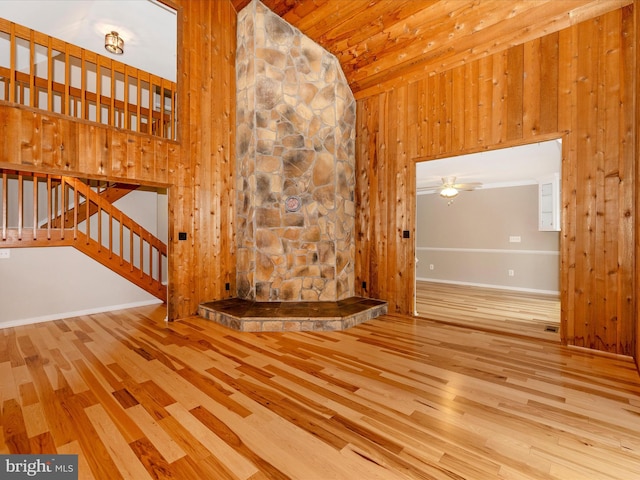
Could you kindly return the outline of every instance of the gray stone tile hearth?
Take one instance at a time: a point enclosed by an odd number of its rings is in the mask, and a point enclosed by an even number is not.
[[[226,299],[200,304],[198,314],[202,317],[238,331],[249,332],[312,331],[321,331],[344,330],[366,321],[387,313],[387,302],[360,297],[351,297],[347,299],[334,302],[258,302],[237,298]]]

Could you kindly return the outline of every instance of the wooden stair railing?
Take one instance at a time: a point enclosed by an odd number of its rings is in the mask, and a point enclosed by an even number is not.
[[[97,193],[107,201],[112,204],[132,191],[138,188],[136,185],[131,185],[119,183],[97,183],[94,187],[92,183],[88,184],[93,187]],[[64,228],[73,228],[74,217],[73,208],[64,217]],[[81,208],[78,214],[78,224],[87,219],[87,212],[86,208]],[[60,227],[64,216],[61,214],[52,220],[52,227]],[[98,212],[98,206],[90,202],[88,214],[91,216]],[[41,228],[46,228],[46,225],[41,225]]]
[[[2,171],[0,186],[1,197],[0,222],[0,248],[13,248],[41,246],[72,246],[163,301],[167,301],[167,289],[162,280],[162,267],[167,258],[167,249],[166,245],[129,217],[110,203],[108,195],[102,195],[84,181],[72,177],[48,175],[25,172]]]

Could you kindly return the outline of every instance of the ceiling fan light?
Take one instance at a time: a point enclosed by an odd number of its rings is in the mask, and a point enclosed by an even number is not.
[[[119,55],[123,54],[124,50],[124,41],[115,30],[105,35],[105,42],[104,46],[107,51],[113,54]]]
[[[458,195],[458,190],[453,187],[449,186],[444,188],[440,191],[440,196],[447,198],[452,198]]]

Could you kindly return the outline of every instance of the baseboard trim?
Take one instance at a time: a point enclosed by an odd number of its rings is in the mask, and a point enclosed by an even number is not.
[[[560,252],[555,250],[536,250],[514,249],[498,249],[476,248],[460,248],[438,247],[416,247],[416,251],[448,252],[463,253],[483,253],[506,254],[540,255],[560,256]]]
[[[560,295],[559,291],[526,288],[501,285],[487,284],[468,282],[454,281],[437,279],[418,277],[415,280],[434,283],[438,283],[468,286],[497,289],[537,294],[556,295]]]
[[[29,325],[50,321],[73,318],[84,315],[88,315],[126,309],[164,303],[158,299],[153,299],[144,301],[125,304],[104,306],[95,308],[70,312],[63,312],[50,315],[0,322],[0,329],[14,327]]]

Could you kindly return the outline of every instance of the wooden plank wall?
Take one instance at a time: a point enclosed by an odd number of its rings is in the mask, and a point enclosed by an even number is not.
[[[170,271],[169,300],[169,318],[179,319],[196,313],[200,302],[229,297],[235,290],[235,253],[234,208],[235,166],[234,160],[235,138],[235,96],[228,92],[235,92],[235,75],[236,13],[230,1],[178,0],[177,4],[181,11],[178,17],[178,45],[185,47],[179,49],[178,77],[179,140],[183,148],[183,154],[170,172],[171,188],[169,202]],[[187,233],[187,241],[178,240],[179,231]],[[229,291],[224,287],[229,282]]]
[[[563,220],[561,280],[563,339],[569,344],[625,355],[635,355],[634,189],[634,89],[636,84],[634,8],[633,4],[551,34],[450,69],[441,68],[439,72],[383,93],[358,98],[357,156],[358,182],[356,282],[358,294],[388,300],[390,312],[413,314],[415,242],[403,238],[404,229],[415,235],[415,160],[442,157],[563,137]]]
[[[634,233],[635,235],[635,250],[634,265],[636,274],[634,287],[636,305],[634,326],[635,350],[634,355],[636,366],[640,372],[640,300],[637,293],[640,286],[640,223],[636,216]],[[636,75],[633,84],[636,92],[635,117],[635,176],[634,180],[635,190],[635,212],[637,216],[640,211],[640,190],[638,186],[640,185],[640,83],[640,75]],[[636,67],[636,72],[640,65],[640,48],[637,47],[640,42],[640,8],[636,8],[634,12],[635,16]]]
[[[176,142],[133,132],[124,131],[31,108],[3,103],[0,108],[0,167],[79,176],[87,178],[105,178],[137,184],[162,185],[168,183],[169,163],[175,163],[181,149]]]

